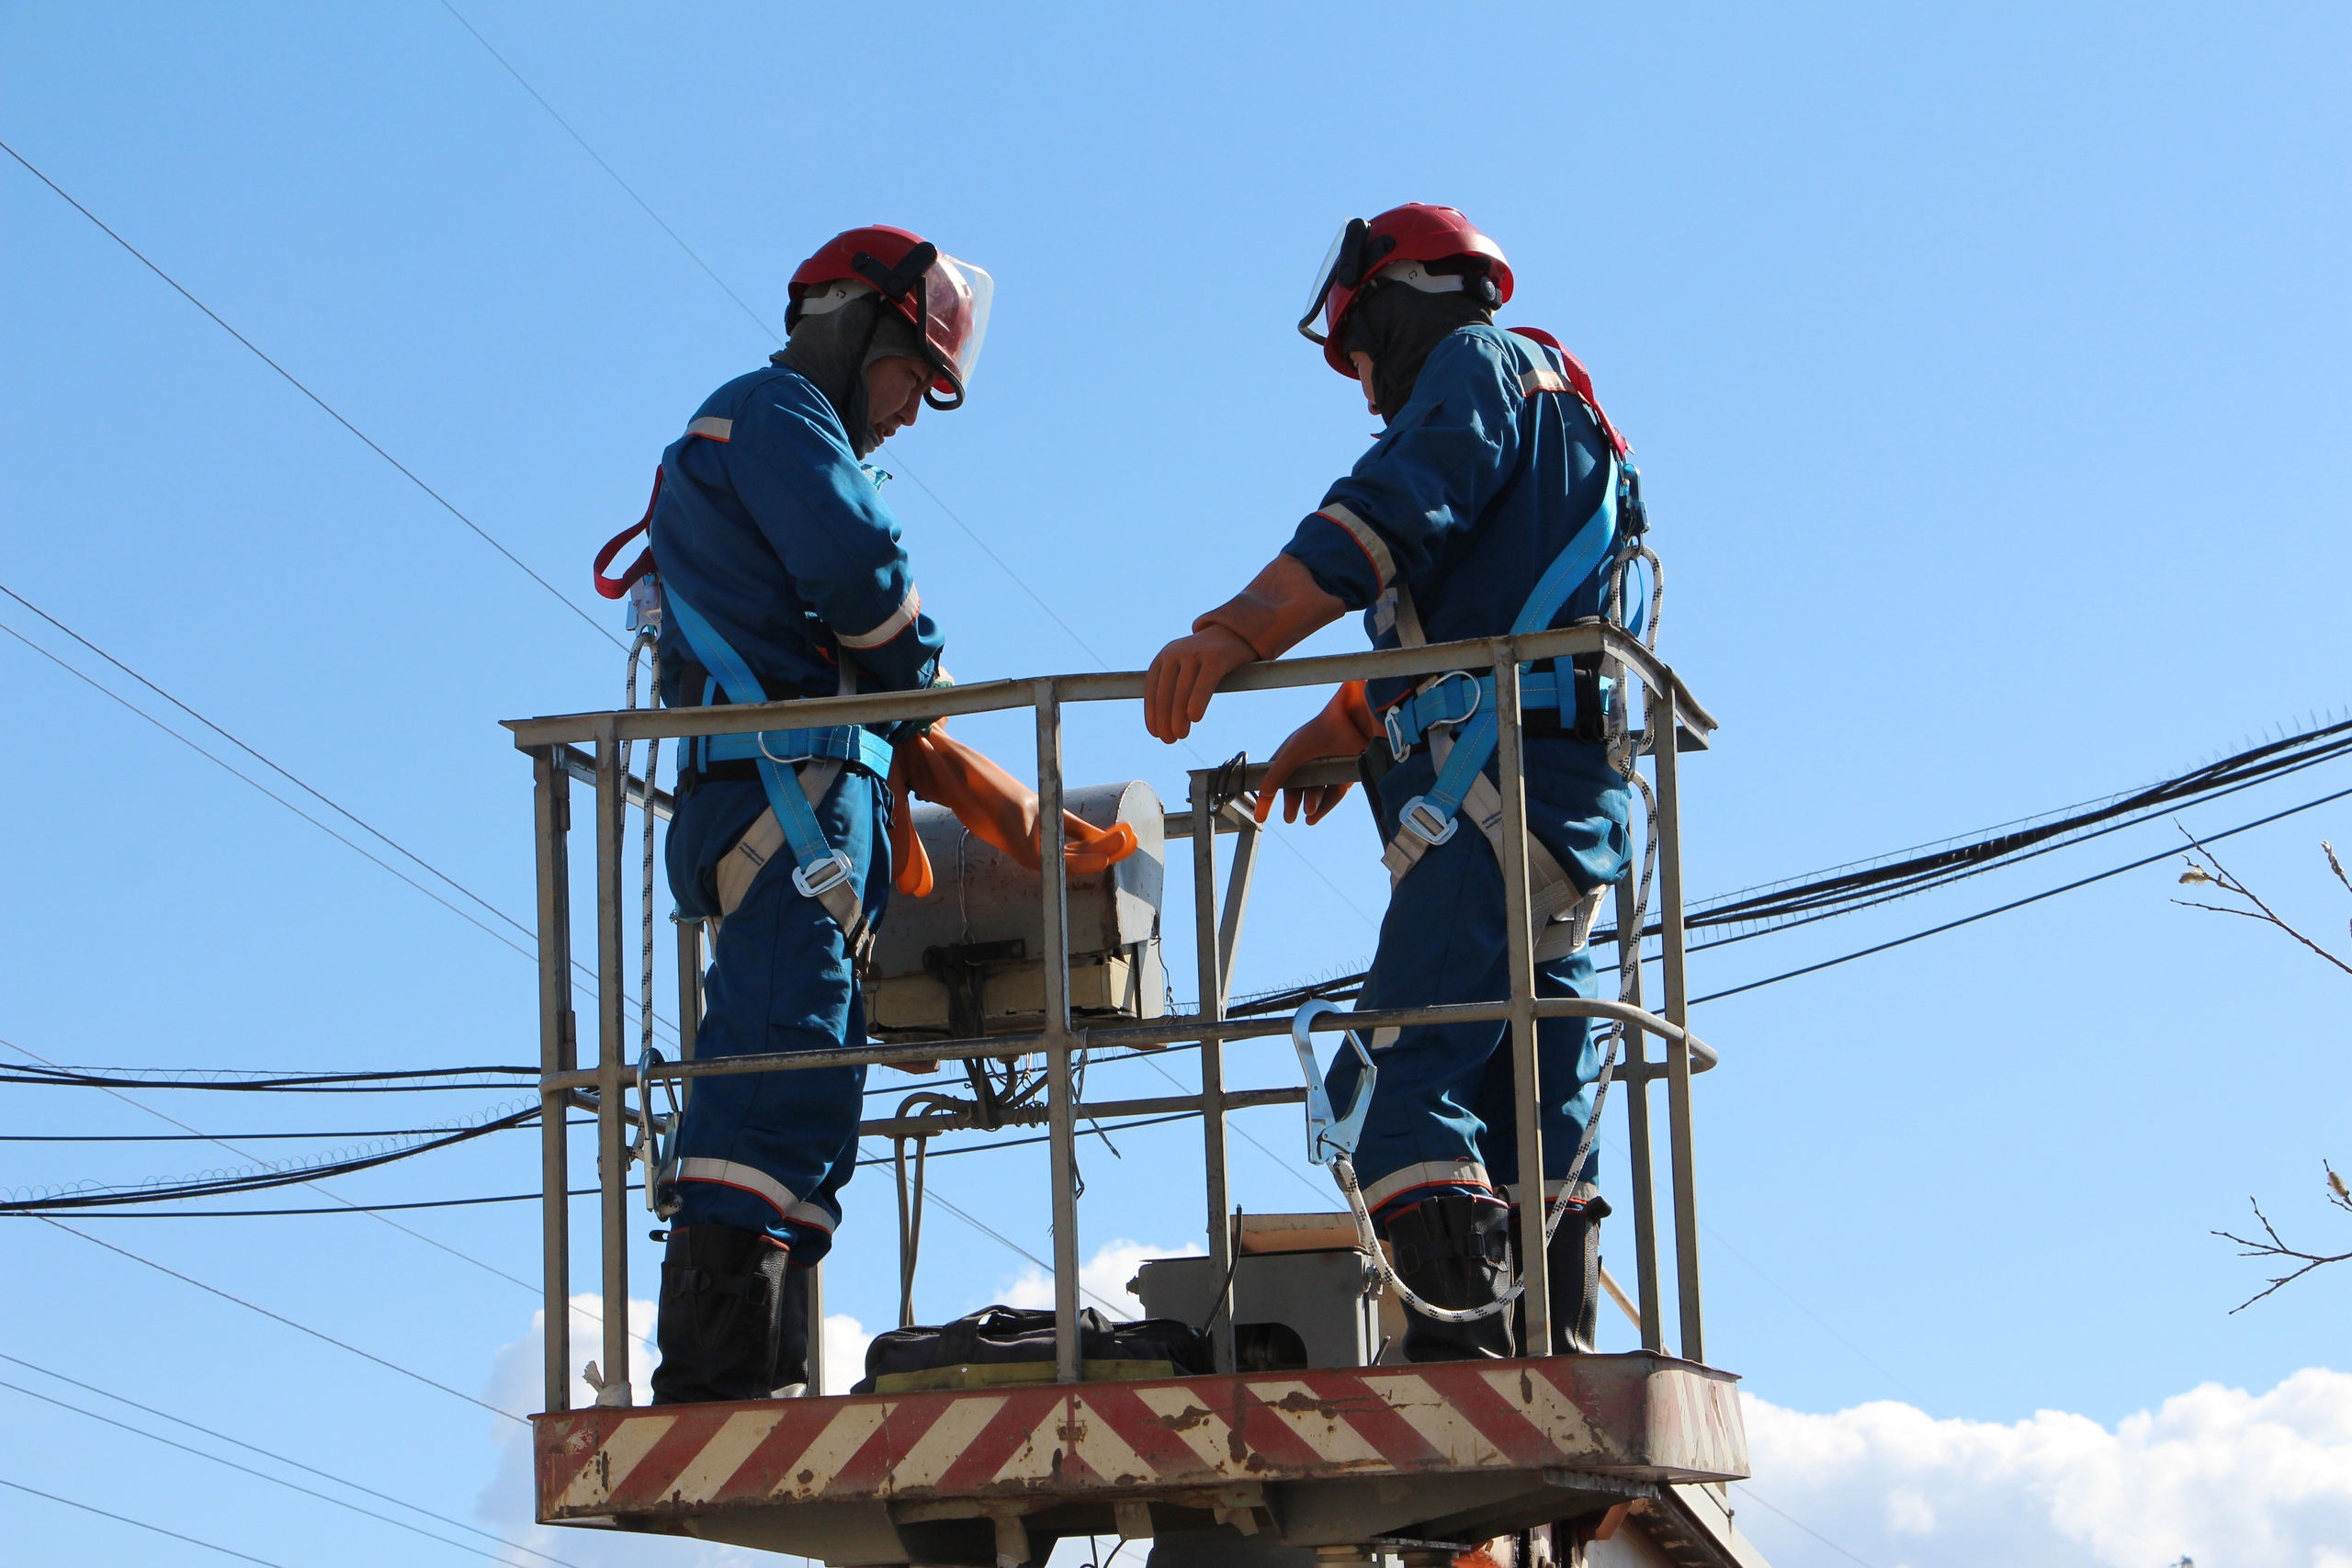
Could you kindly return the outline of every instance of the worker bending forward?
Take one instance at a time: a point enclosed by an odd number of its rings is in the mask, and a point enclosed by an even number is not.
[[[1498,331],[1491,317],[1513,288],[1503,253],[1455,209],[1411,204],[1347,227],[1328,260],[1302,328],[1334,368],[1359,380],[1385,431],[1249,587],[1158,654],[1147,680],[1147,726],[1163,741],[1180,739],[1205,712],[1216,684],[1243,662],[1275,658],[1346,610],[1361,610],[1379,649],[1532,631],[1594,615],[1616,543],[1620,448],[1577,365],[1547,337]],[[1460,673],[1351,683],[1279,750],[1260,795],[1259,818],[1299,765],[1320,757],[1361,757],[1392,874],[1392,897],[1359,1007],[1390,1009],[1498,1001],[1509,996],[1503,874],[1490,834],[1499,831],[1491,678]],[[1432,1305],[1456,1310],[1496,1303],[1512,1277],[1520,1179],[1507,1024],[1491,1021],[1374,1032],[1377,1085],[1354,1159],[1363,1195],[1406,1286]],[[1585,897],[1621,876],[1627,852],[1628,788],[1605,754],[1597,671],[1528,672],[1522,718],[1539,997],[1595,996]],[[1538,1024],[1545,1195],[1568,1201],[1548,1258],[1555,1350],[1591,1348],[1601,1201],[1591,1182],[1599,1151],[1569,1171],[1591,1110],[1599,1052],[1590,1020],[1558,1018]],[[1415,1361],[1509,1356],[1516,1339],[1505,1313],[1455,1325],[1408,1311],[1403,1354]],[[1346,784],[1287,792],[1286,817],[1319,820],[1347,791]],[[1348,1105],[1359,1077],[1354,1054],[1342,1050],[1328,1077],[1334,1104]]]
[[[662,696],[671,707],[927,688],[938,680],[943,639],[922,606],[895,519],[861,459],[931,406],[958,407],[985,329],[990,279],[904,231],[879,226],[843,232],[798,269],[790,285],[789,344],[767,367],[728,382],[705,401],[664,457],[650,524],[662,594]],[[725,736],[684,742],[668,849],[670,883],[682,918],[720,919],[695,1048],[698,1058],[864,1046],[867,1037],[859,965],[890,891],[888,735],[848,726]],[[775,1385],[786,1268],[821,1259],[842,1218],[838,1192],[853,1172],[865,1069],[842,1066],[695,1078],[668,1177],[676,1204],[662,1269],[654,1403],[766,1398]]]

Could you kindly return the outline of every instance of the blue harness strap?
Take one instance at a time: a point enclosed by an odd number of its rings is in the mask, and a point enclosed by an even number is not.
[[[1476,682],[1473,711],[1428,793],[1407,801],[1399,812],[1402,828],[1432,847],[1453,837],[1464,799],[1497,747],[1498,726],[1492,701],[1492,676]],[[1510,628],[1514,636],[1544,629],[1570,597],[1609,558],[1615,544],[1621,468],[1612,451],[1600,504],[1539,580]],[[1557,674],[1537,675],[1522,665],[1522,699],[1537,705],[1557,705],[1566,716],[1573,708],[1573,679]],[[1446,681],[1420,695],[1437,696],[1453,682]],[[1416,711],[1414,727],[1425,730],[1430,722]],[[1389,733],[1393,747],[1403,730],[1402,723]],[[1439,724],[1449,722],[1442,708],[1433,716]]]
[[[735,755],[755,761],[766,796],[796,863],[793,882],[804,896],[820,898],[845,886],[855,869],[847,855],[831,846],[790,763],[813,757],[843,755],[816,748],[844,731],[862,739],[868,733],[854,726],[831,729],[791,730],[722,737]],[[768,700],[760,682],[731,645],[667,582],[663,593],[679,627],[700,660],[735,705],[755,705]],[[888,774],[890,748],[875,737],[880,754],[880,773]],[[861,741],[853,741],[850,758],[868,766]],[[721,755],[716,744],[710,755]]]

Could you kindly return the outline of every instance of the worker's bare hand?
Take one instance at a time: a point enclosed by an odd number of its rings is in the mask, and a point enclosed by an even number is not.
[[[1193,725],[1204,717],[1216,686],[1233,671],[1258,659],[1257,651],[1236,633],[1213,623],[1189,636],[1170,643],[1156,656],[1147,673],[1145,700],[1147,731],[1164,742],[1172,743],[1187,737]]]

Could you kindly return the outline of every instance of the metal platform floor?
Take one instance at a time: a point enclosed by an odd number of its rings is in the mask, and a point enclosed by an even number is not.
[[[1604,1510],[1673,1484],[1744,1479],[1748,1461],[1733,1375],[1659,1354],[1638,1353],[633,1408],[591,1408],[534,1416],[539,1519],[680,1534],[851,1565],[1042,1563],[1056,1538],[1088,1534],[1142,1538],[1222,1528],[1285,1549],[1339,1548],[1386,1541],[1470,1541]]]

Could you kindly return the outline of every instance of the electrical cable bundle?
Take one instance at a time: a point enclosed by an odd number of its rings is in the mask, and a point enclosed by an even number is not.
[[[2251,748],[2147,787],[2000,826],[1967,840],[1950,840],[1830,869],[1809,877],[1763,885],[1700,902],[1685,916],[1686,931],[1724,931],[1727,933],[1689,944],[1693,953],[1891,902],[2130,827],[2190,801],[2218,798],[2352,754],[2352,719],[2322,725]],[[1343,999],[1358,996],[1367,973],[1357,973],[1245,998],[1227,1010],[1230,1017],[1287,1013],[1313,999]],[[1590,942],[1614,944],[1619,938],[1613,927],[1593,931]],[[1662,927],[1651,923],[1641,934],[1657,936]]]

